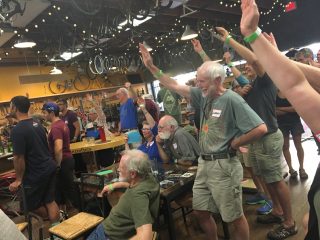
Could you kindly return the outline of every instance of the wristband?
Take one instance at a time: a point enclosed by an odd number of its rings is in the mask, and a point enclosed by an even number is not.
[[[202,50],[198,53],[201,57],[205,57],[206,55],[205,51],[203,50]]]
[[[158,69],[160,70],[154,74],[153,75],[154,77],[158,79],[162,77],[164,75],[162,71],[163,70]]]
[[[234,67],[234,63],[233,62],[229,62],[228,64],[227,62],[227,66],[231,68]]]
[[[255,32],[254,32],[248,36],[244,38],[244,40],[245,42],[250,44],[254,42],[259,36],[261,33],[262,32],[260,28],[258,27]]]
[[[109,184],[108,187],[110,190],[111,191],[115,190],[114,189],[113,184]]]
[[[230,41],[230,39],[233,37],[229,34],[226,38],[225,43],[229,45]]]

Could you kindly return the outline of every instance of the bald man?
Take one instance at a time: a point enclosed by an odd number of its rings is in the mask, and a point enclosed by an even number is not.
[[[197,160],[200,155],[200,148],[198,143],[192,135],[188,132],[179,126],[177,120],[173,117],[169,115],[166,115],[160,119],[158,127],[158,134],[159,138],[163,141],[161,146],[169,156],[170,159],[176,159],[178,164],[187,165],[191,166],[197,163]]]

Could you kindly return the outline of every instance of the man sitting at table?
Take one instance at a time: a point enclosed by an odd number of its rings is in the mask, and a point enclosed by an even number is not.
[[[137,235],[139,239],[152,239],[152,224],[158,213],[160,197],[160,187],[159,185],[152,175],[150,162],[146,154],[139,150],[127,150],[124,154],[121,159],[118,170],[119,174],[119,182],[113,183],[105,186],[101,193],[109,192],[116,188],[128,188],[121,197],[117,205],[113,207],[108,217],[88,236],[87,240],[117,239],[128,239],[135,235]]]
[[[169,159],[176,159],[178,164],[184,165],[188,165],[190,166],[196,164],[198,158],[200,154],[200,148],[198,143],[194,137],[188,132],[184,129],[178,126],[178,123],[175,118],[169,115],[165,115],[160,119],[158,127],[159,133],[158,135],[161,140],[162,138],[162,143],[159,143],[162,148],[167,150],[164,152],[168,152],[170,156],[165,156]],[[163,155],[162,158],[166,158]]]

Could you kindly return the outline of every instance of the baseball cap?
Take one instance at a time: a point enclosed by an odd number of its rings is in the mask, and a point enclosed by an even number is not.
[[[42,108],[42,110],[45,110],[49,112],[59,112],[59,107],[56,103],[50,102],[48,102],[44,104]]]

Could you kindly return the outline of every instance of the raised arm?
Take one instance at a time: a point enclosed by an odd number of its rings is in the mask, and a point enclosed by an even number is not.
[[[268,41],[263,35],[257,33],[257,37],[255,37],[250,42],[251,47],[265,70],[279,89],[286,97],[299,114],[314,132],[319,133],[320,129],[320,124],[319,120],[320,112],[320,96],[311,86],[302,72],[295,64],[284,56],[275,48]],[[259,16],[259,12],[256,4],[254,0],[242,0],[242,17],[240,26],[242,34],[247,37],[251,36],[258,29]]]
[[[139,98],[137,101],[137,102],[145,117],[151,129],[155,126],[155,122],[153,118],[149,112],[148,112],[146,108],[144,99]]]
[[[15,170],[16,176],[16,180],[9,185],[9,190],[13,192],[17,191],[20,185],[21,185],[25,170],[25,160],[24,155],[18,155],[14,154],[13,157],[14,168]]]
[[[194,50],[195,52],[199,54],[199,55],[203,61],[203,62],[207,61],[211,61],[210,57],[207,55],[203,49],[201,44],[199,40],[195,39],[192,39],[191,42],[193,44]]]
[[[224,42],[227,42],[237,53],[251,65],[259,76],[263,76],[265,73],[265,71],[259,61],[255,54],[250,50],[244,46],[233,39],[227,30],[221,27],[216,27],[216,28],[218,32],[221,36],[221,40]]]
[[[143,44],[139,44],[140,50],[143,60],[144,64],[149,71],[155,76],[155,78],[159,79],[162,84],[167,88],[178,93],[179,94],[185,97],[190,98],[190,87],[185,85],[181,85],[177,83],[174,79],[171,78],[167,75],[163,73],[162,72],[159,68],[154,65],[150,54],[144,46]]]

